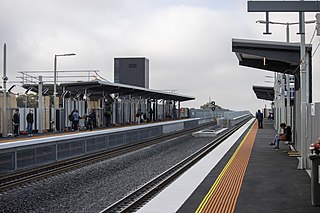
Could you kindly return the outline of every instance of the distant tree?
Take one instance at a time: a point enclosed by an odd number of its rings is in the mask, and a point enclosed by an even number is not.
[[[26,105],[26,99],[27,101],[27,107],[30,108],[37,108],[38,106],[38,95],[36,94],[29,94],[25,95],[26,94],[17,96],[16,101],[17,99],[17,107],[22,108],[24,108]]]

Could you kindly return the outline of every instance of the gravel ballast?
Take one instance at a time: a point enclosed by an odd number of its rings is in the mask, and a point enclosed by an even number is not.
[[[3,193],[0,196],[0,212],[98,212],[120,199],[125,195],[133,191],[156,176],[160,174],[210,142],[214,138],[195,138],[190,135],[187,135],[145,148],[141,150],[130,153],[110,159],[91,165],[66,173],[62,174]]]

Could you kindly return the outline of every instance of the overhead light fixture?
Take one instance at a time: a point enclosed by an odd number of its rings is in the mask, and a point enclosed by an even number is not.
[[[42,92],[43,96],[44,95],[48,92],[48,88],[45,88]]]
[[[26,90],[25,94],[27,94],[31,89],[32,91],[32,87],[30,87]]]
[[[263,65],[266,66],[266,58],[264,56],[263,61]]]
[[[79,98],[81,94],[82,93],[78,93],[75,97],[75,98]]]
[[[12,92],[10,91],[17,85],[13,85],[9,88],[8,92]]]

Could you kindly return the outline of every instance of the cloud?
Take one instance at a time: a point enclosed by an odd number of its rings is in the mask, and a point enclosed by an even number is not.
[[[150,86],[154,89],[176,89],[181,93],[196,97],[196,101],[187,102],[182,105],[198,107],[207,101],[209,97],[223,107],[240,110],[248,109],[253,112],[264,107],[266,102],[257,99],[252,89],[252,85],[264,85],[265,75],[270,75],[269,72],[240,67],[237,59],[231,51],[231,38],[240,38],[285,40],[285,28],[278,26],[270,26],[273,33],[271,37],[262,36],[265,27],[254,22],[259,19],[264,19],[264,14],[246,12],[246,2],[238,0],[217,3],[208,0],[198,1],[185,0],[167,1],[131,0],[95,0],[91,1],[83,0],[56,1],[50,0],[45,1],[39,0],[28,1],[18,0],[6,0],[0,2],[0,44],[6,42],[8,46],[8,58],[9,80],[15,79],[19,70],[53,70],[53,54],[75,52],[77,56],[59,58],[58,68],[65,70],[92,69],[99,69],[101,75],[112,81],[113,77],[113,58],[124,56],[144,56],[150,59]],[[297,15],[288,15],[270,14],[272,19],[278,21],[297,21]],[[299,41],[299,37],[295,33],[298,29],[294,26],[291,30],[291,40]],[[318,96],[317,92],[319,85],[314,84],[315,88],[314,93]],[[315,73],[313,79],[319,79],[319,74]],[[309,36],[312,29],[307,26]],[[318,44],[318,38],[313,41]],[[315,70],[319,66],[315,64]]]

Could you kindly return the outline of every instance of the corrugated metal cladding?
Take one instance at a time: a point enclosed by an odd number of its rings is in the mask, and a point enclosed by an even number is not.
[[[114,61],[114,82],[124,84],[141,87],[149,89],[149,61],[147,58],[141,57],[143,58],[115,58]]]

